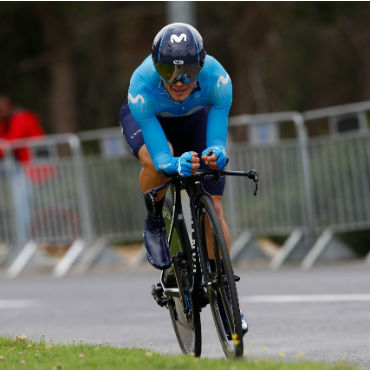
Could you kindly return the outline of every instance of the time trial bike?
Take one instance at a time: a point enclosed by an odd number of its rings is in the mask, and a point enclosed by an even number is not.
[[[244,176],[256,182],[254,195],[257,195],[258,173],[254,170],[247,171],[199,170],[190,177],[176,176],[166,183],[146,192],[153,202],[160,190],[170,187],[164,203],[163,213],[168,241],[172,258],[172,264],[170,268],[162,273],[160,283],[152,286],[152,295],[160,306],[168,307],[173,327],[182,352],[200,357],[202,344],[200,313],[202,308],[209,303],[221,345],[227,358],[243,357],[243,336],[236,283],[240,278],[234,274],[226,242],[212,198],[204,189],[202,185],[202,180],[210,178],[218,182],[221,176]],[[189,194],[190,202],[191,224],[192,229],[191,240],[187,231],[181,199],[181,190],[185,190]],[[165,282],[171,276],[174,283],[169,287]]]

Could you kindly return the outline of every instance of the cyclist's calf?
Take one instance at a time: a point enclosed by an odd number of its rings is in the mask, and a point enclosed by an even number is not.
[[[218,195],[212,195],[213,202],[222,228],[227,246],[229,251],[230,251],[230,235],[228,226],[223,216],[222,200],[222,196]],[[211,251],[212,250],[208,251],[213,254],[213,250]]]

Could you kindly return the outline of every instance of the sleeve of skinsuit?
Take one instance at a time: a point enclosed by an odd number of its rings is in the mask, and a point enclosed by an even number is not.
[[[228,121],[228,117],[232,101],[232,83],[229,75],[219,62],[213,59],[210,67],[209,76],[209,109],[207,125],[207,134],[206,143],[207,147],[215,145],[221,145],[226,148],[226,144]]]
[[[128,94],[128,101],[131,113],[140,128],[142,132],[145,144],[153,161],[155,168],[159,171],[164,171],[168,174],[176,174],[177,172],[176,157],[171,156],[170,148],[168,144],[167,139],[162,127],[155,114],[155,100],[153,96],[146,85],[144,77],[135,71],[131,79]]]

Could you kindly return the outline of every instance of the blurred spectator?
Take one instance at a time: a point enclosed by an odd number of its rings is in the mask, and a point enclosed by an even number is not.
[[[2,164],[2,172],[6,173],[10,181],[13,206],[16,225],[16,241],[18,245],[24,244],[29,238],[29,229],[32,212],[31,206],[32,194],[32,183],[38,182],[35,176],[38,172],[33,171],[30,165],[32,158],[32,153],[30,149],[26,147],[14,149],[14,156],[16,160],[11,167],[6,169]],[[0,93],[0,139],[8,141],[10,145],[16,140],[44,136],[44,132],[41,126],[39,116],[32,111],[17,107],[13,103],[9,95]],[[0,149],[0,160],[5,155]]]
[[[31,111],[19,107],[15,107],[10,97],[5,94],[0,94],[0,139],[4,139],[10,141],[10,142],[18,139],[34,137],[43,136],[44,132],[41,126],[39,116]],[[31,154],[28,148],[22,148],[15,151],[15,157],[20,162],[28,162],[31,158]]]

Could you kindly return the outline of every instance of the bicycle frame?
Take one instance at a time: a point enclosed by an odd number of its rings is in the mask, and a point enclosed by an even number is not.
[[[181,233],[181,240],[186,244],[183,251],[186,255],[186,261],[192,261],[193,276],[201,270],[197,267],[202,267],[201,271],[206,271],[202,254],[201,241],[199,227],[196,221],[196,203],[200,196],[207,196],[212,197],[203,189],[202,180],[208,178],[212,178],[218,181],[221,176],[243,176],[247,177],[255,182],[256,186],[254,193],[256,196],[258,188],[258,174],[254,169],[246,172],[242,171],[206,170],[200,170],[190,177],[185,177],[177,176],[165,183],[155,188],[150,190],[146,193],[150,196],[153,203],[159,191],[172,185],[173,206],[170,229],[168,239],[168,245],[171,244],[175,222],[177,222]],[[180,192],[185,188],[190,198],[190,205],[192,233],[193,238],[191,244],[188,236],[183,213]],[[183,295],[185,293],[175,288],[167,288],[163,287],[165,294],[169,296],[175,296],[179,294]],[[176,264],[174,260],[175,270],[176,275]],[[196,283],[202,284],[198,280]],[[205,281],[204,284],[210,283]]]
[[[240,314],[235,283],[237,277],[233,273],[224,236],[218,218],[211,195],[204,190],[202,180],[210,176],[218,181],[221,175],[246,176],[256,183],[255,195],[257,191],[258,174],[253,170],[247,172],[235,171],[208,171],[200,170],[190,177],[185,178],[177,176],[166,183],[148,191],[146,195],[154,203],[159,191],[170,186],[172,194],[172,204],[165,200],[165,210],[170,213],[171,222],[167,227],[167,233],[168,243],[172,257],[172,270],[177,280],[177,287],[167,289],[164,283],[165,271],[162,272],[159,288],[152,286],[152,295],[160,306],[165,306],[169,309],[172,323],[180,346],[184,353],[193,353],[199,357],[201,352],[201,333],[200,312],[209,302],[223,349],[227,357],[243,355],[243,347]],[[217,252],[214,259],[216,271],[210,271],[210,260],[208,256],[208,243],[205,230],[205,215],[208,215],[211,229],[216,240]],[[180,194],[183,189],[187,191],[190,199],[192,238],[190,242],[185,222]],[[220,323],[220,307],[227,316],[227,323]],[[174,234],[175,229],[179,243],[179,247],[172,243]],[[221,263],[219,255],[220,251],[224,259]],[[204,298],[205,288],[209,294]],[[226,286],[230,289],[226,295]],[[218,299],[222,299],[221,307]],[[233,343],[228,344],[232,337]],[[228,298],[230,294],[234,298]]]
[[[145,194],[150,196],[153,203],[154,203],[158,192],[172,184],[179,189],[187,189],[187,184],[188,182],[196,184],[202,180],[209,178],[213,178],[216,182],[220,180],[220,176],[236,176],[247,177],[252,180],[253,180],[256,186],[254,193],[256,196],[258,189],[258,182],[259,180],[257,171],[252,169],[248,171],[237,171],[215,170],[198,170],[196,173],[189,177],[184,177],[177,175],[167,182],[152,189],[148,190]],[[208,194],[203,188],[202,192]]]
[[[174,187],[170,190],[173,190],[173,206],[171,218],[171,223],[169,231],[168,240],[168,245],[171,245],[173,235],[173,231],[175,227],[175,221],[178,226],[178,231],[181,235],[180,234],[180,239],[184,245],[181,245],[182,252],[185,254],[185,261],[190,261],[192,251],[192,247],[189,239],[186,227],[183,213],[180,193],[181,189],[180,183],[174,184],[173,183]],[[165,288],[162,283],[163,290],[166,296],[185,296],[185,290],[184,292],[183,287],[180,283],[178,288]],[[175,257],[173,257],[173,262],[175,275],[178,282],[178,267],[177,262],[181,263],[181,261],[177,261]],[[162,273],[161,282],[162,280],[164,271]],[[168,182],[167,186],[171,184]]]

